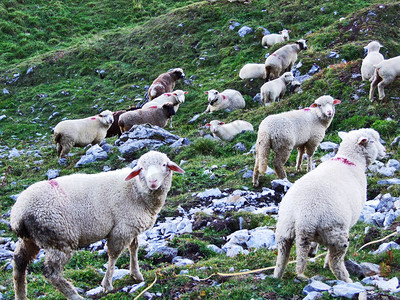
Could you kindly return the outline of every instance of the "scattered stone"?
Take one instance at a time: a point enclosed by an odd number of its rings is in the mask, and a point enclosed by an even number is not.
[[[276,191],[280,193],[286,193],[293,184],[286,178],[284,179],[276,179],[271,181],[272,188]]]
[[[194,264],[194,261],[189,259],[178,256],[172,259],[172,264],[173,262],[176,266],[181,267],[182,267]]]
[[[253,97],[252,101],[253,99],[253,102],[260,103],[261,105],[262,101],[261,98],[261,94],[259,93],[258,93]]]
[[[47,179],[50,180],[55,178],[59,176],[59,173],[60,171],[56,169],[49,169],[46,173]]]
[[[3,114],[4,115],[0,115],[0,121],[6,118],[7,118],[7,116]]]
[[[234,149],[239,151],[242,152],[246,152],[247,150],[244,144],[240,142],[236,144],[233,146]]]
[[[125,287],[121,289],[123,292],[134,293],[138,290],[146,285],[146,283],[144,282],[143,282],[130,286]]]
[[[3,94],[10,94],[10,92],[5,88],[3,88]]]
[[[88,296],[95,296],[103,292],[104,290],[102,286],[98,286],[100,287],[97,287],[86,292],[85,295]]]
[[[357,295],[361,293],[366,291],[365,287],[361,284],[359,282],[353,283],[347,283],[340,281],[338,283],[332,287],[333,295],[337,297],[345,297],[351,299]]]
[[[329,291],[331,288],[332,287],[320,281],[312,280],[309,284],[305,286],[303,290],[303,294],[307,295],[312,292],[320,292]]]
[[[322,150],[327,151],[334,151],[339,148],[339,145],[335,143],[331,142],[323,142],[319,144],[319,146]]]
[[[238,33],[240,37],[244,37],[245,35],[250,34],[253,30],[252,28],[247,26],[244,26],[240,28],[238,32]]]
[[[355,276],[359,278],[361,278],[365,277],[365,275],[361,266],[361,265],[356,262],[352,260],[348,260],[344,262],[346,263],[345,264],[346,268],[350,274]]]
[[[241,25],[242,24],[236,21],[231,21],[233,20],[229,21],[229,25],[230,23],[229,28],[231,30],[233,30],[237,27]]]
[[[364,275],[364,277],[369,276],[377,275],[380,274],[380,267],[379,265],[367,262],[362,262],[360,265],[362,269],[362,271]]]
[[[225,252],[222,249],[217,246],[213,244],[211,244],[206,246],[208,247],[206,248],[210,249],[215,252],[219,254],[223,254]]]
[[[375,255],[380,254],[386,252],[391,249],[400,249],[400,245],[392,241],[392,242],[385,243],[381,244],[377,250],[373,252],[371,252]]]
[[[381,180],[377,182],[380,185],[400,185],[400,179],[396,178],[390,178],[392,179],[385,180]]]
[[[211,197],[216,198],[218,198],[222,196],[222,192],[217,188],[213,189],[210,189],[206,190],[203,192],[197,194],[197,197],[203,199]]]

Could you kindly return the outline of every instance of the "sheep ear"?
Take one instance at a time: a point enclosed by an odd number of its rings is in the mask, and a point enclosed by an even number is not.
[[[343,140],[348,133],[343,131],[339,131],[338,134],[339,137]]]
[[[222,97],[225,101],[226,97],[225,94],[224,96],[223,94]]]
[[[282,33],[282,31],[279,31],[279,33]]]
[[[318,107],[318,104],[314,103],[309,107],[315,108]]]
[[[184,91],[184,94],[187,94],[188,92],[189,91]]]
[[[178,165],[171,161],[170,162],[169,161],[167,165],[168,167],[168,168],[175,172],[183,174],[186,172],[178,166]]]
[[[341,100],[335,99],[334,100],[333,104],[336,105],[341,103]]]
[[[127,181],[137,176],[141,172],[142,168],[137,166],[135,167],[134,167],[132,171],[125,179],[125,181]]]
[[[288,33],[292,32],[290,31],[292,30],[288,30]]]
[[[219,125],[224,125],[226,123],[222,122],[219,122]]]
[[[206,91],[205,90],[205,94],[208,94],[210,92]]]
[[[360,137],[357,142],[359,145],[365,146],[368,142],[368,138],[364,137]]]
[[[210,127],[211,126],[210,123],[205,124],[206,127]]]

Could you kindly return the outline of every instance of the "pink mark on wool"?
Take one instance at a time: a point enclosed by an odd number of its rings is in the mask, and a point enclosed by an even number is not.
[[[98,118],[94,117],[89,118],[92,120],[96,120]]]
[[[339,161],[347,165],[351,166],[355,166],[355,164],[347,159],[342,157],[333,157],[335,158],[331,158],[331,160],[338,161]]]
[[[309,108],[304,108],[303,111],[311,111],[311,109]]]
[[[48,181],[49,183],[52,187],[53,188],[55,189],[65,196],[66,196],[66,194],[62,188],[61,188],[56,180],[50,180]]]
[[[221,96],[223,97],[221,98],[226,99],[226,96],[224,95]]]

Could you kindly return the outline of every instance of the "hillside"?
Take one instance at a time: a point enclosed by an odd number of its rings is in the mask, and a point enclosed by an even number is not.
[[[60,176],[76,173],[99,173],[105,165],[111,169],[123,168],[146,151],[141,150],[128,160],[122,159],[117,147],[112,148],[106,159],[76,168],[76,164],[87,149],[74,148],[65,165],[59,165],[52,139],[52,129],[60,120],[89,117],[106,109],[114,111],[138,104],[135,99],[144,98],[147,88],[159,74],[176,67],[182,67],[187,78],[175,87],[187,91],[186,100],[174,118],[172,133],[189,139],[190,144],[177,150],[164,146],[159,149],[177,163],[184,162],[185,176],[176,175],[166,204],[159,219],[179,216],[178,205],[187,210],[201,204],[195,194],[214,187],[228,193],[238,189],[261,194],[263,188],[253,189],[250,178],[243,178],[243,173],[254,168],[253,155],[245,155],[234,146],[241,142],[249,152],[257,137],[256,131],[242,134],[229,143],[203,137],[209,131],[204,125],[215,118],[227,123],[238,118],[251,122],[257,131],[261,121],[270,114],[309,106],[320,95],[330,95],[342,101],[323,141],[341,142],[336,132],[368,127],[378,130],[386,144],[388,158],[400,160],[398,145],[392,142],[399,134],[400,104],[399,99],[400,81],[396,80],[385,89],[385,101],[368,101],[369,83],[361,81],[360,68],[364,52],[363,47],[375,39],[385,46],[380,51],[387,58],[400,55],[400,2],[384,1],[257,1],[247,4],[224,1],[171,0],[129,1],[19,1],[5,0],[0,3],[0,135],[1,213],[3,221],[0,225],[0,237],[17,240],[8,227],[9,212],[14,202],[13,197],[35,182],[46,179],[48,170],[58,170]],[[176,276],[182,269],[159,257],[145,258],[145,250],[139,253],[140,265],[147,283],[152,282],[157,270],[161,278],[150,291],[154,293],[160,292],[165,299],[183,298],[254,299],[293,299],[295,294],[300,297],[306,282],[296,282],[294,267],[289,267],[283,280],[268,278],[260,280],[252,275],[229,279],[223,278],[201,282]],[[220,246],[226,241],[226,236],[238,229],[239,219],[245,220],[243,227],[250,230],[265,225],[273,230],[276,220],[271,216],[233,210],[224,215],[196,213],[194,231],[173,237],[169,245],[179,250],[179,256],[190,255],[196,263],[189,268],[191,274],[204,278],[218,271],[227,272],[233,265],[236,271],[274,266],[276,252],[263,249],[233,259],[210,251],[206,245],[213,244]],[[302,85],[302,93],[285,95],[282,101],[263,107],[252,98],[258,93],[263,80],[241,81],[237,74],[245,63],[264,63],[266,54],[279,49],[279,44],[265,50],[260,44],[264,28],[273,33],[283,28],[291,29],[290,42],[306,37],[309,48],[299,54],[297,74],[311,76]],[[106,262],[106,256],[86,250],[75,254],[65,273],[67,278],[84,291],[97,287],[102,277],[96,270]],[[229,88],[240,90],[246,101],[246,109],[232,112],[223,111],[201,116],[191,123],[192,118],[207,109],[207,97],[204,92],[214,88],[220,91]],[[355,253],[363,241],[357,241],[347,252],[348,259],[379,264],[388,278],[400,277],[399,250],[377,256],[370,253],[371,248]],[[29,269],[28,296],[32,298],[45,295],[50,299],[63,298],[42,276],[40,262]],[[368,177],[368,200],[389,193],[394,197],[400,197],[399,185],[381,185],[376,182],[389,177],[375,173]],[[8,268],[9,260],[0,260],[1,293],[5,299],[13,299],[12,271]],[[103,299],[122,299],[127,295],[121,288],[134,283],[126,277],[114,283],[116,289]],[[294,150],[285,167],[292,183],[305,173],[295,171],[296,154]],[[322,268],[322,261],[307,266],[309,275],[320,274],[330,279],[334,278],[331,272]],[[367,224],[359,222],[352,231],[352,238],[364,237]],[[261,177],[261,187],[270,188],[275,174]],[[377,227],[376,240],[393,232],[394,225],[386,230]],[[126,251],[117,263],[119,268],[128,268],[129,258]],[[237,31],[245,25],[253,29],[241,38]],[[317,164],[326,153],[319,148],[314,156]],[[207,222],[221,221],[220,227],[206,227]],[[117,137],[106,139],[111,146]],[[392,177],[399,177],[398,170]]]

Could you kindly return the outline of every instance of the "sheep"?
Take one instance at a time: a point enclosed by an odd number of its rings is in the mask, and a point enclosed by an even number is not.
[[[83,147],[89,144],[95,145],[100,143],[106,136],[107,131],[113,123],[113,112],[106,110],[97,115],[83,119],[69,120],[62,121],[55,126],[53,138],[56,145],[57,153],[59,158],[65,158],[73,146],[79,147]]]
[[[163,94],[163,93],[167,93],[172,92],[175,86],[176,81],[182,78],[185,78],[185,74],[181,68],[175,68],[168,72],[160,74],[153,82],[150,87],[149,86],[148,93],[149,99],[150,101]]]
[[[294,148],[298,148],[298,153],[296,165],[296,170],[300,171],[304,152],[307,152],[307,171],[312,170],[312,159],[315,149],[323,139],[327,128],[328,128],[335,114],[335,105],[341,103],[341,101],[326,95],[318,98],[314,102],[309,108],[298,110],[285,112],[267,117],[262,121],[259,127],[256,145],[256,154],[253,178],[253,184],[256,188],[259,184],[259,175],[264,173],[267,168],[268,157],[271,149],[275,152],[274,166],[275,172],[279,178],[286,178],[286,173],[283,167],[289,157],[291,152]]]
[[[299,81],[295,80],[293,80],[290,85],[289,89],[290,93],[299,93],[301,90],[301,83]]]
[[[239,76],[242,80],[247,79],[256,79],[258,78],[265,79],[265,64],[248,63],[243,66],[239,73]]]
[[[159,213],[165,202],[167,194],[171,187],[172,171],[184,174],[184,171],[164,154],[156,151],[151,151],[140,157],[136,166],[132,169],[128,168],[95,174],[75,174],[33,184],[21,193],[11,211],[10,226],[19,238],[13,259],[13,271],[15,299],[26,299],[26,270],[28,265],[36,256],[41,248],[46,252],[43,273],[47,280],[68,299],[83,299],[71,284],[62,275],[63,270],[77,248],[85,246],[102,239],[107,239],[109,261],[106,273],[102,281],[103,288],[107,291],[113,290],[112,278],[116,261],[123,250],[129,247],[130,255],[130,274],[138,281],[144,280],[139,268],[137,255],[138,251],[138,235],[153,226]]]
[[[120,115],[128,111],[131,111],[139,109],[138,107],[134,107],[132,106],[128,109],[124,110],[120,110],[113,113],[113,122],[109,129],[107,131],[106,138],[118,135],[119,138],[121,135],[122,134],[118,125],[118,123]]]
[[[289,40],[289,33],[292,31],[285,29],[283,29],[283,30],[278,33],[280,34],[272,34],[264,35],[262,39],[261,45],[265,48],[267,48],[273,46],[273,45],[278,43],[282,43]]]
[[[275,237],[278,245],[278,255],[274,272],[274,277],[281,278],[287,264],[292,244],[296,239],[296,253],[297,259],[296,272],[299,279],[307,279],[304,274],[308,252],[313,241],[327,246],[330,268],[338,280],[352,282],[345,267],[344,259],[349,243],[349,230],[358,220],[366,199],[367,182],[365,173],[366,167],[376,159],[385,155],[385,149],[380,142],[379,133],[372,129],[352,130],[348,133],[338,133],[342,140],[338,152],[335,157],[322,163],[315,169],[302,177],[294,183],[282,200],[280,205]]]
[[[208,96],[208,100],[209,104],[207,108],[203,113],[207,113],[207,112],[211,113],[215,111],[226,109],[232,110],[240,109],[245,107],[245,101],[241,93],[235,90],[231,89],[227,89],[220,93],[216,89],[212,89],[205,92]]]
[[[396,78],[400,76],[400,56],[398,56],[393,58],[384,60],[373,67],[375,67],[374,75],[371,84],[369,98],[372,103],[374,92],[376,87],[378,87],[379,100],[382,100],[385,96],[384,87],[393,82]]]
[[[210,128],[210,130],[214,137],[217,137],[225,141],[231,141],[233,140],[235,136],[244,131],[252,131],[254,130],[252,125],[248,122],[241,120],[237,120],[230,123],[225,124],[225,123],[218,120],[214,120],[209,123],[205,125]]]
[[[273,80],[268,82],[264,83],[261,88],[261,99],[265,106],[266,105],[271,102],[275,102],[278,100],[282,99],[286,91],[286,86],[293,81],[294,78],[292,73],[290,72],[285,72],[285,73],[276,79]]]
[[[174,105],[168,101],[161,106],[151,106],[147,108],[127,112],[122,114],[119,119],[118,124],[120,128],[121,132],[128,131],[133,125],[144,124],[148,123],[154,125],[161,127],[165,127],[168,121],[175,113]]]
[[[380,43],[376,41],[371,41],[368,45],[364,47],[368,52],[366,57],[364,58],[362,62],[361,69],[362,80],[369,81],[371,81],[374,73],[374,66],[384,60],[383,54],[379,53],[380,48],[383,47]]]
[[[275,78],[279,77],[283,72],[290,71],[292,67],[297,60],[298,52],[302,50],[307,50],[307,40],[301,39],[293,44],[286,45],[282,47],[277,50],[266,59],[265,64],[266,77],[266,81],[270,80],[270,77]]]

